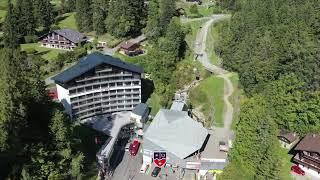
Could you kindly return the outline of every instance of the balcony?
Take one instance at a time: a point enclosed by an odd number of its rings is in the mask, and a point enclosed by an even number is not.
[[[75,86],[69,88],[69,92],[70,91],[80,88],[86,88],[91,86],[104,84],[105,83],[99,82],[90,82],[92,83],[78,84]],[[139,79],[121,79],[119,80],[113,80],[107,81],[109,84],[109,88],[118,87],[120,86],[110,86],[110,83],[125,82],[140,81]],[[141,84],[139,84],[132,84],[129,86],[137,86]],[[128,85],[126,86],[126,84],[123,84],[121,87],[127,87]],[[79,91],[76,93],[88,92],[84,90],[84,91],[79,92]],[[95,90],[93,87],[92,90]],[[102,88],[97,88],[100,89]]]
[[[89,97],[87,96],[79,98],[75,97],[73,97],[78,99],[72,99],[71,101],[72,105],[74,103],[78,103],[84,101],[91,100],[95,98],[103,98],[101,99],[108,97],[108,99],[101,100],[103,101],[107,100],[107,101],[111,100],[110,97],[110,96],[119,95],[125,95],[124,97],[120,98],[121,99],[126,99],[130,98],[131,100],[132,96],[131,97],[132,93],[132,92],[116,92],[107,94],[102,94],[95,96],[91,96]],[[126,95],[130,95],[130,97],[126,96]],[[139,97],[135,97],[136,100]]]
[[[298,163],[304,166],[306,166],[311,169],[316,170],[314,171],[320,172],[320,164],[318,159],[315,159],[310,156],[303,154],[301,154],[297,153],[294,157],[294,159],[293,160]]]

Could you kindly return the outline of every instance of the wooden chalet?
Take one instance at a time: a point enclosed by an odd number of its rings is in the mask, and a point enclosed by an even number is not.
[[[125,54],[129,56],[133,56],[138,55],[143,53],[143,52],[140,48],[140,44],[131,42],[129,41],[125,41],[127,42],[123,42],[120,47],[120,53]]]
[[[320,174],[320,134],[308,134],[299,142],[295,148],[296,154],[293,159],[293,161],[308,169],[310,169]]]
[[[40,36],[40,40],[41,46],[49,48],[54,48],[61,49],[72,50],[76,47],[87,42],[87,37],[81,33],[80,32],[69,29],[61,29],[59,30],[54,30],[45,35],[41,37]]]

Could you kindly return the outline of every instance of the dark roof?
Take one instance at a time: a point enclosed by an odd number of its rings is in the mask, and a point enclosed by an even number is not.
[[[125,41],[127,42],[123,42],[121,45],[121,48],[125,49],[129,49],[133,47],[134,46],[138,45],[139,44],[135,43],[129,41]]]
[[[298,137],[296,134],[296,133],[285,131],[287,130],[281,129],[278,136],[279,137],[285,138],[290,144],[295,141]]]
[[[148,108],[148,106],[146,104],[142,103],[138,104],[132,111],[132,113],[133,113],[137,115],[142,116],[147,112]]]
[[[82,42],[87,40],[87,37],[81,33],[77,31],[69,29],[61,29],[60,30],[56,30],[52,31],[66,38],[74,43],[77,43]]]
[[[320,134],[308,134],[298,143],[295,149],[295,150],[304,151],[315,152],[320,153]]]
[[[106,55],[100,54],[102,53],[95,52],[81,58],[79,62],[75,65],[71,67],[52,78],[55,82],[65,83],[79,76],[88,71],[101,64],[107,64],[124,69],[128,70],[129,71],[139,73],[143,73],[143,68],[139,66],[125,62],[124,62],[117,58],[111,57],[113,56]]]

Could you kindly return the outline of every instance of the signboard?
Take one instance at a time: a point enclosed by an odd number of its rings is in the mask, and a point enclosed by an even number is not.
[[[153,155],[153,160],[154,164],[160,168],[166,164],[166,152],[160,151],[158,152],[154,152]]]

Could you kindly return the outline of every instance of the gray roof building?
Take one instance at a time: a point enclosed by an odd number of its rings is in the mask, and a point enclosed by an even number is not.
[[[141,103],[137,105],[132,111],[132,113],[133,113],[140,116],[144,116],[148,111],[148,107],[145,103]]]
[[[187,157],[197,151],[201,148],[208,134],[207,130],[199,123],[194,120],[188,116],[187,112],[173,110],[161,109],[157,114],[148,128],[144,135],[145,142],[144,145],[145,148],[154,148],[155,145],[180,159],[183,159]],[[155,149],[148,149],[151,150],[157,150]]]
[[[88,55],[80,59],[80,61],[75,65],[71,67],[52,78],[55,81],[61,83],[65,83],[77,77],[101,64],[106,64],[117,67],[123,69],[138,73],[143,73],[143,68],[139,66],[121,61],[120,59],[112,57],[113,56],[105,55],[104,55],[100,53],[96,52]]]
[[[61,36],[62,36],[71,41],[74,43],[77,43],[82,42],[87,40],[87,37],[83,34],[77,31],[69,29],[60,29],[58,30],[57,30],[52,31],[56,33]]]
[[[186,104],[185,103],[181,101],[176,100],[174,101],[173,102],[170,109],[172,110],[181,111],[186,111],[187,109]]]

